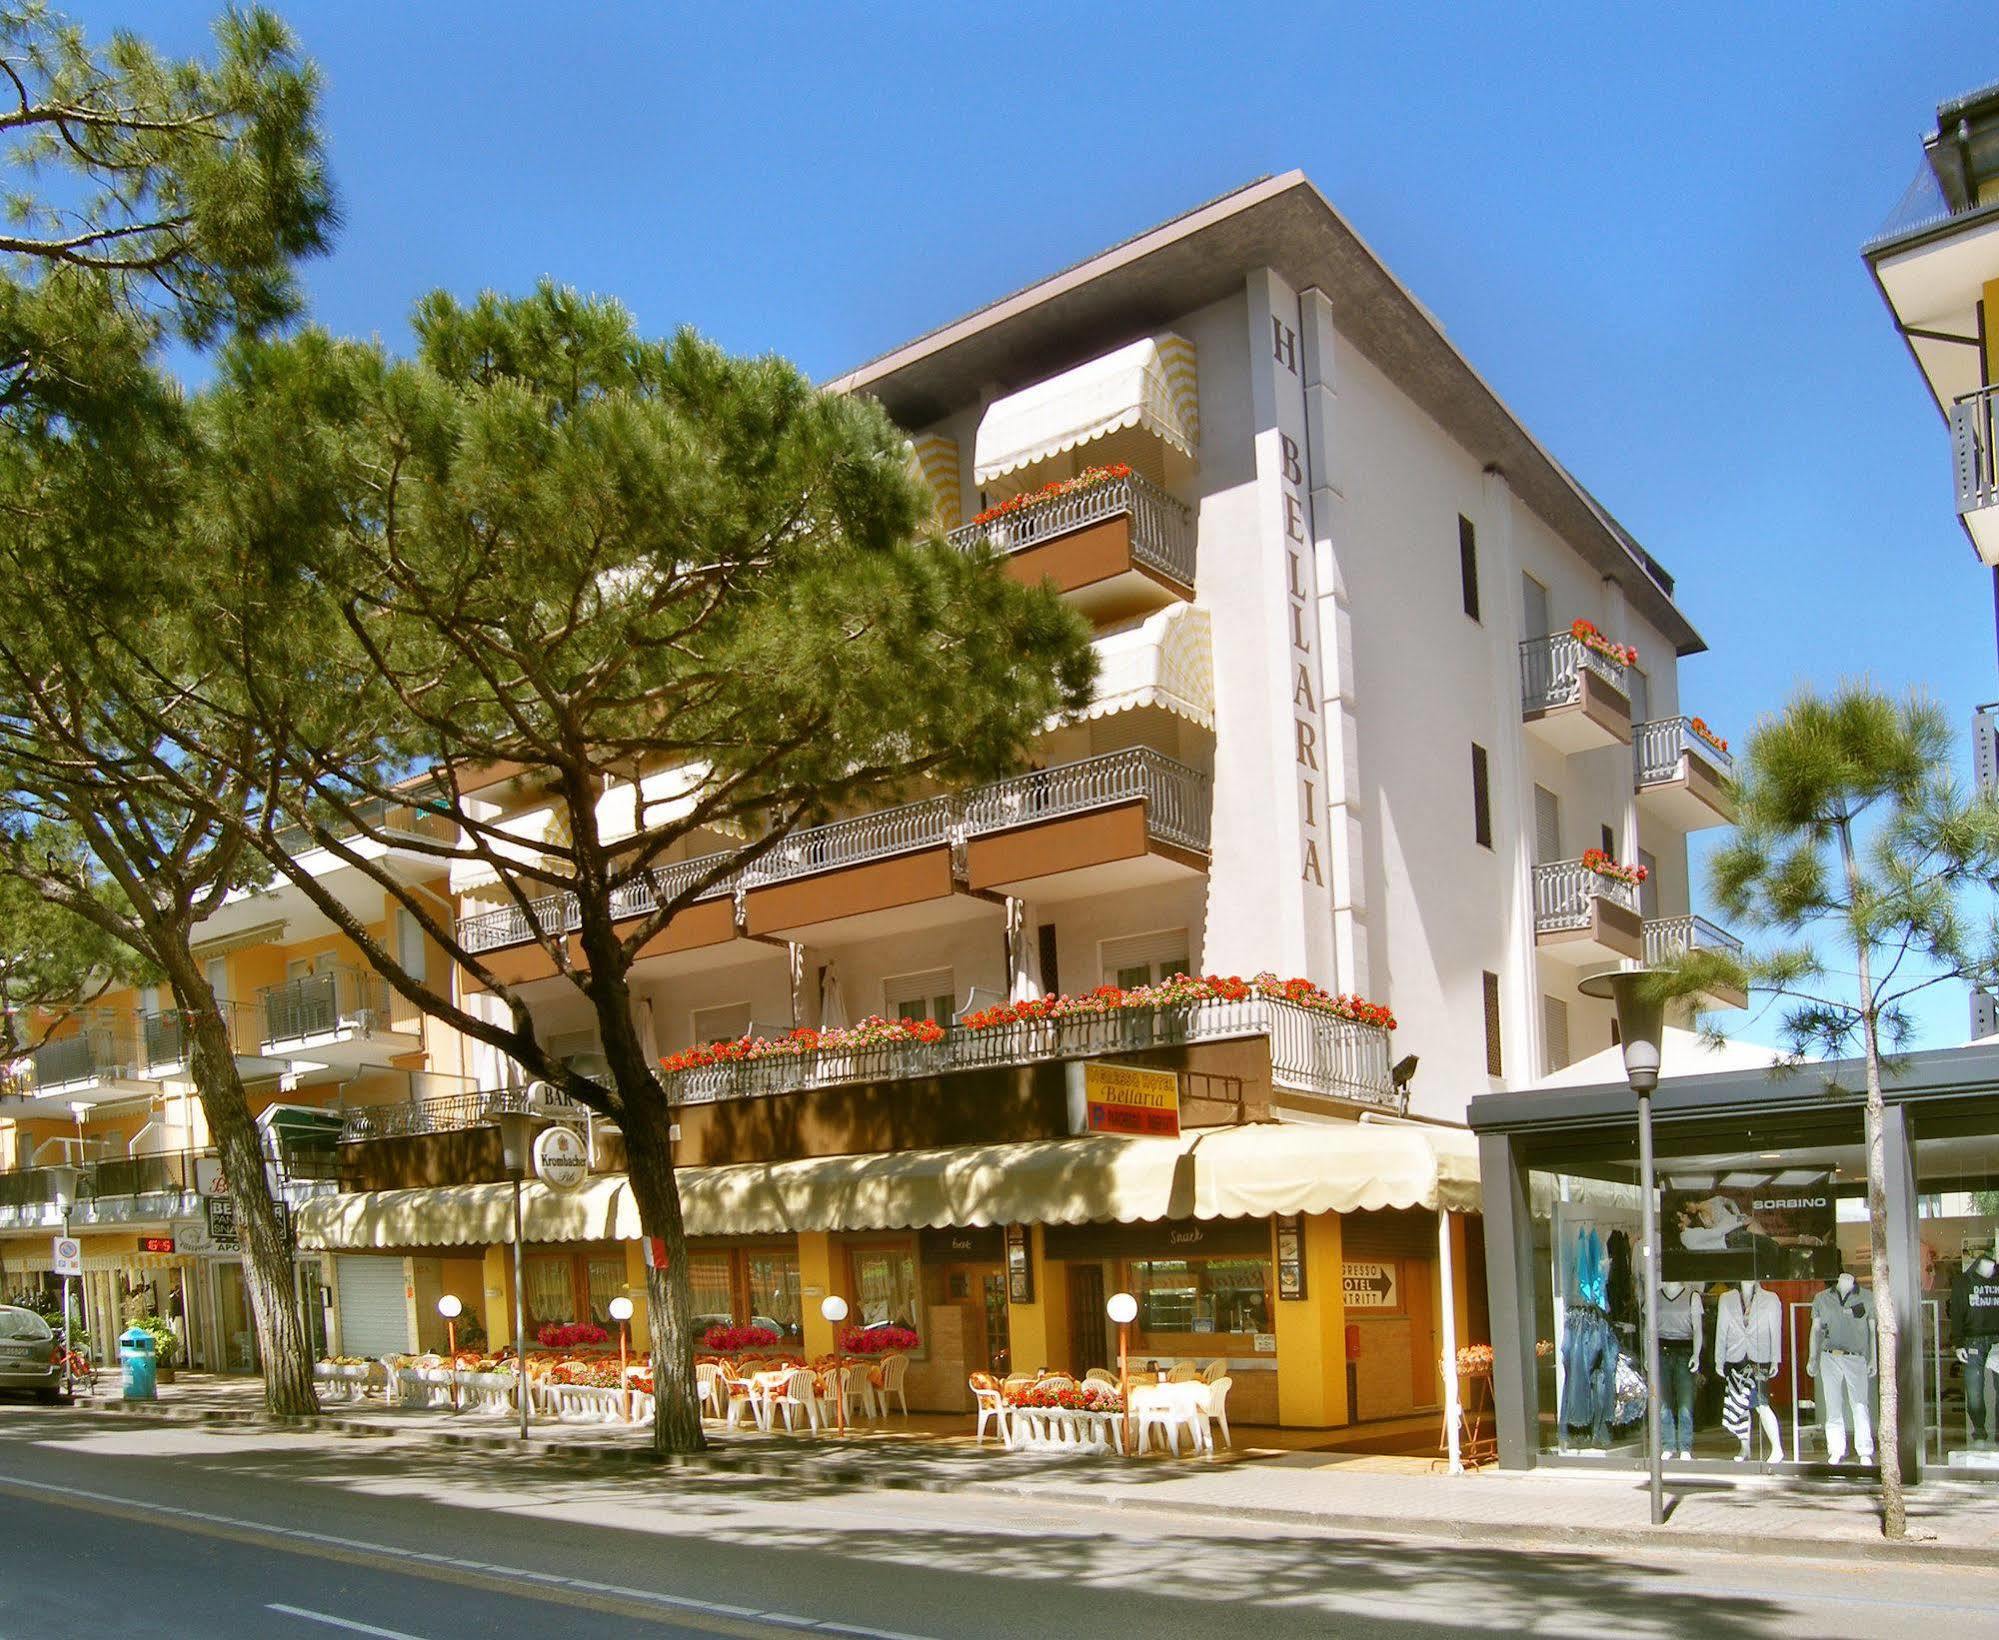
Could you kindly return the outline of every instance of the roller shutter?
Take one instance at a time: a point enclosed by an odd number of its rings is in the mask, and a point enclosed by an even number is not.
[[[405,1261],[399,1256],[336,1256],[337,1310],[341,1354],[373,1357],[412,1350],[406,1298]]]

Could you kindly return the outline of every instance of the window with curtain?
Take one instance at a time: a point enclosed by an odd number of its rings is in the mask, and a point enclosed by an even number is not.
[[[546,1324],[565,1324],[575,1321],[571,1257],[568,1253],[527,1255],[524,1271],[525,1298],[531,1332]]]
[[[892,1324],[922,1331],[919,1322],[919,1292],[915,1260],[911,1248],[904,1246],[854,1248],[850,1256],[855,1289],[854,1323],[865,1326]]]
[[[600,1326],[612,1327],[609,1311],[609,1302],[623,1293],[626,1285],[626,1265],[622,1256],[591,1256],[587,1262],[587,1285],[592,1322]]]
[[[691,1314],[696,1338],[709,1327],[734,1324],[736,1318],[731,1254],[725,1253],[690,1253],[688,1260]]]
[[[1128,1268],[1129,1289],[1139,1302],[1138,1327],[1142,1336],[1165,1334],[1214,1334],[1245,1335],[1270,1331],[1269,1260],[1253,1257],[1132,1261]]]
[[[797,1257],[792,1251],[774,1250],[751,1250],[745,1256],[751,1324],[772,1326],[786,1342],[797,1342],[803,1337],[800,1275]]]

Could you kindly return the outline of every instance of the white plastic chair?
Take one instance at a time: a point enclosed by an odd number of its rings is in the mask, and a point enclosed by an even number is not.
[[[1099,1382],[1116,1388],[1119,1381],[1116,1375],[1105,1368],[1094,1367],[1087,1370],[1085,1374],[1085,1382]]]
[[[1229,1372],[1228,1361],[1219,1358],[1205,1363],[1201,1369],[1200,1377],[1211,1385]]]
[[[1207,1386],[1169,1383],[1136,1386],[1131,1393],[1131,1407],[1137,1423],[1135,1451],[1141,1454],[1147,1450],[1151,1435],[1155,1430],[1161,1435],[1175,1456],[1179,1455],[1179,1431],[1184,1428],[1191,1436],[1193,1453],[1212,1449],[1208,1437]]]
[[[881,1382],[879,1388],[879,1398],[882,1414],[887,1415],[889,1396],[894,1396],[899,1404],[901,1413],[906,1417],[909,1413],[904,1387],[908,1366],[907,1356],[898,1353],[886,1356],[881,1363]]]
[[[1002,1391],[989,1380],[983,1384],[979,1382],[980,1375],[973,1375],[969,1385],[975,1399],[978,1417],[975,1435],[978,1441],[983,1442],[988,1424],[996,1424],[1003,1444],[1011,1446],[1007,1406]]]
[[[816,1432],[821,1427],[822,1415],[816,1376],[810,1371],[801,1367],[790,1373],[779,1390],[769,1398],[773,1413],[781,1412],[787,1432],[795,1430],[795,1413],[802,1409],[806,1414],[808,1429]]]
[[[712,1362],[696,1363],[695,1372],[698,1394],[705,1416],[722,1417],[724,1412],[724,1400],[719,1388],[720,1378],[719,1368]]]
[[[1198,1381],[1202,1376],[1200,1368],[1191,1362],[1178,1362],[1169,1370],[1167,1382],[1176,1383]]]
[[[1219,1424],[1222,1444],[1232,1448],[1232,1440],[1227,1417],[1227,1399],[1232,1386],[1232,1376],[1224,1374],[1210,1381],[1208,1385],[1207,1417],[1211,1424]],[[1212,1451],[1213,1435],[1209,1431],[1209,1446]]]
[[[839,1369],[840,1392],[847,1407],[847,1417],[850,1425],[859,1418],[872,1421],[878,1418],[880,1409],[877,1393],[865,1368],[847,1366]]]
[[[721,1416],[726,1428],[733,1429],[738,1427],[738,1413],[747,1414],[749,1423],[760,1429],[766,1427],[766,1406],[749,1381],[718,1374],[717,1389],[723,1408]]]

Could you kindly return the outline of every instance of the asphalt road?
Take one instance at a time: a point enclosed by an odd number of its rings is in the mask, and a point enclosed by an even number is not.
[[[974,1490],[950,1494],[854,1490],[807,1480],[498,1458],[397,1439],[115,1423],[86,1414],[0,1406],[0,1640],[48,1636],[391,1636],[433,1640],[578,1633],[897,1636],[1194,1636],[1326,1634],[1407,1637],[1499,1631],[1589,1636],[1810,1636],[1999,1635],[1999,1569],[1675,1554],[1617,1556],[1474,1547],[1097,1508]]]

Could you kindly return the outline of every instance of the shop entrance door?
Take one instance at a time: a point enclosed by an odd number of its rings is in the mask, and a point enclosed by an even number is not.
[[[1079,1376],[1092,1368],[1109,1368],[1103,1268],[1100,1264],[1073,1264],[1068,1265],[1070,1357],[1069,1367]]]
[[[987,1359],[987,1370],[1003,1376],[1011,1371],[1009,1308],[1005,1272],[999,1268],[982,1272],[980,1289],[983,1305]]]
[[[316,1361],[329,1354],[325,1306],[322,1301],[323,1277],[320,1261],[314,1259],[299,1260],[296,1275],[301,1320],[309,1358]]]
[[[261,1368],[254,1323],[241,1262],[219,1262],[216,1266],[218,1328],[222,1371],[255,1375]]]

